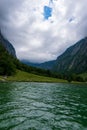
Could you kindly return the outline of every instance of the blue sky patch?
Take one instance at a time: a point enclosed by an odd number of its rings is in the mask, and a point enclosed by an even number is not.
[[[52,8],[47,6],[44,6],[44,17],[46,20],[50,17],[52,16]]]

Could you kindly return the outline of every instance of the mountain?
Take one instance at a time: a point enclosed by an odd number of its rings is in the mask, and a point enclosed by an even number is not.
[[[80,73],[87,72],[87,37],[86,37],[67,49],[65,52],[56,59],[55,64],[52,69],[54,71],[62,73]]]
[[[27,60],[21,60],[21,62],[27,65],[39,68],[47,70],[51,70],[55,62],[55,60],[42,63],[32,63]]]
[[[6,75],[6,76],[15,74],[16,72],[16,60],[17,62],[16,52],[14,48],[8,40],[6,40],[6,37],[5,39],[1,32],[0,30],[0,75]]]
[[[36,67],[43,68],[41,69],[51,70],[55,62],[55,60],[50,61],[46,62],[45,62],[38,65],[38,63]]]
[[[9,53],[10,54],[14,57],[16,58],[16,52],[14,48],[10,42],[2,35],[2,34],[0,30],[0,44],[2,44],[6,49]]]
[[[34,64],[27,61],[25,61],[23,60],[22,62],[28,65],[34,66],[39,68],[48,69],[54,72],[59,73],[65,74],[72,73],[82,73],[87,72],[87,37],[79,41],[72,46],[70,47],[61,55],[55,60],[54,61],[50,61],[39,64]]]
[[[5,39],[3,35],[0,33],[0,75],[3,75],[8,76],[13,75],[15,74],[17,70],[25,71],[26,72],[35,74],[40,75],[48,76],[52,76],[50,72],[46,70],[42,70],[42,69],[29,66],[26,65],[20,62],[16,57],[16,53],[14,48],[9,41]]]

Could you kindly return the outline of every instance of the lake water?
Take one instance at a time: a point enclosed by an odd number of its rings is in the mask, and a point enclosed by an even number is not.
[[[35,83],[19,82],[16,82],[12,83],[0,83],[0,130],[87,130],[87,84],[85,85],[68,84],[56,83]]]

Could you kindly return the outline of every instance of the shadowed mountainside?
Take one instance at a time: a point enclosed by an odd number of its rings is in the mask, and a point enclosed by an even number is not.
[[[67,73],[65,72],[70,73],[80,73],[87,72],[87,37],[83,39],[78,42],[74,45],[70,47],[60,56],[59,56],[55,62],[55,64],[52,69],[54,71],[62,73]]]
[[[10,54],[14,57],[16,58],[16,52],[12,44],[2,35],[1,30],[0,32],[0,44],[2,44],[6,49],[9,53]]]

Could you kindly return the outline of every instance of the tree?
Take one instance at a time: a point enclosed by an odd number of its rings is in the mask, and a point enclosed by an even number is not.
[[[13,62],[13,58],[12,57],[1,44],[0,46],[0,75],[12,75],[16,72],[16,68]]]

